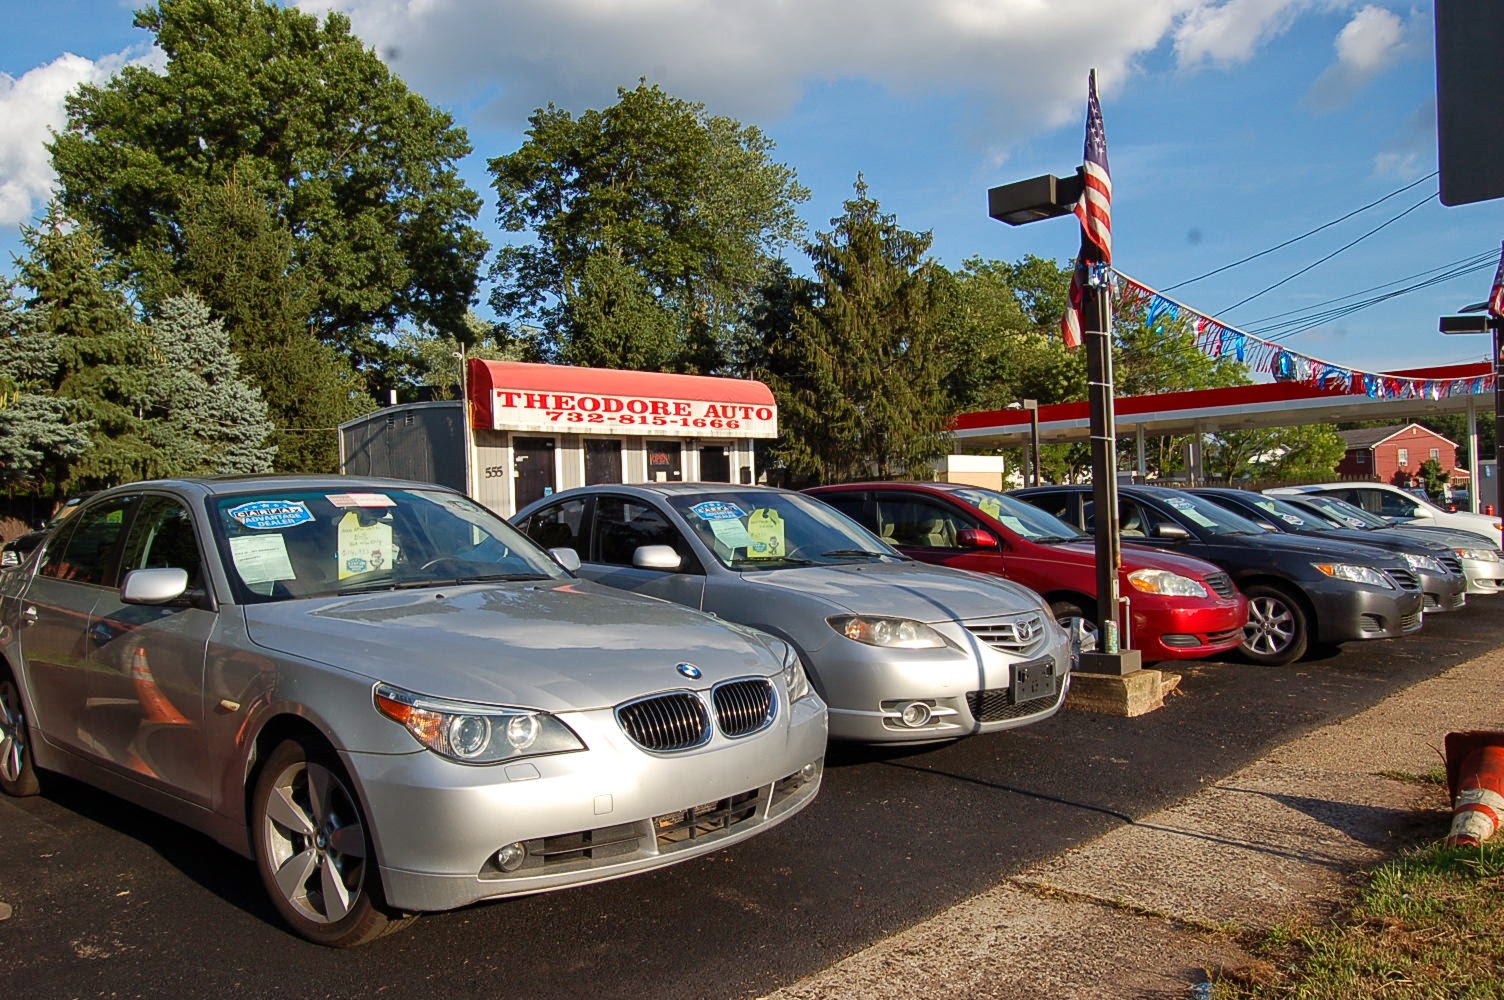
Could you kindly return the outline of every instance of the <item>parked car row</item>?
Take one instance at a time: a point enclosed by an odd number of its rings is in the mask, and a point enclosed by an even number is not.
[[[197,829],[252,859],[279,915],[304,938],[337,947],[365,943],[416,913],[619,877],[692,858],[768,830],[810,804],[821,785],[827,739],[918,745],[1029,725],[1061,710],[1079,652],[1093,645],[1098,621],[1090,488],[1056,485],[1006,493],[946,483],[855,483],[796,492],[765,487],[683,483],[590,486],[544,497],[507,522],[453,490],[394,480],[284,476],[134,483],[88,497],[0,574],[0,791],[35,795],[41,771],[64,772]],[[1425,611],[1446,612],[1503,584],[1497,547],[1474,535],[1372,526],[1335,497],[1123,487],[1119,503],[1129,642],[1151,662],[1239,652],[1256,663],[1288,664],[1316,643],[1399,636],[1421,628]]]

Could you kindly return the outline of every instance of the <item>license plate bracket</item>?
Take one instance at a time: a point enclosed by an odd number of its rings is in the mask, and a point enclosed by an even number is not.
[[[1014,705],[1053,696],[1056,690],[1055,664],[1050,657],[1013,664],[1011,672],[1010,690]]]

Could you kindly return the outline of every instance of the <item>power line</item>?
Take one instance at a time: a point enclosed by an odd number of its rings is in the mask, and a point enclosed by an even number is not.
[[[1225,314],[1310,271],[1384,229],[1432,201],[1434,194],[1428,194],[1425,198],[1356,239],[1301,269],[1220,311]]]
[[[1409,190],[1439,175],[1438,170],[1386,195],[1381,198],[1307,232],[1277,245],[1197,276],[1167,287],[1164,291],[1170,291],[1215,275],[1240,265],[1270,254],[1332,227]]]

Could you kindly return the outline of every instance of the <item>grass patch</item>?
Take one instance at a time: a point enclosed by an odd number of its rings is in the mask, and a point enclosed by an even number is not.
[[[1246,968],[1221,970],[1214,978],[1211,1000],[1504,1000],[1504,846],[1488,843],[1479,848],[1446,848],[1436,844],[1408,851],[1368,873],[1351,909],[1329,926],[1284,928],[1270,933],[1258,947],[1261,960]]]
[[[1394,780],[1416,784],[1445,787],[1447,783],[1447,773],[1445,767],[1439,765],[1422,774],[1407,771],[1389,770],[1378,771],[1379,776]]]

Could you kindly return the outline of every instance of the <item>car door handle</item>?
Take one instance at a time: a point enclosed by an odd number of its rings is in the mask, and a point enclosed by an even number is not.
[[[22,627],[28,626],[36,623],[39,618],[39,614],[35,606],[27,606],[21,613],[21,623]]]

